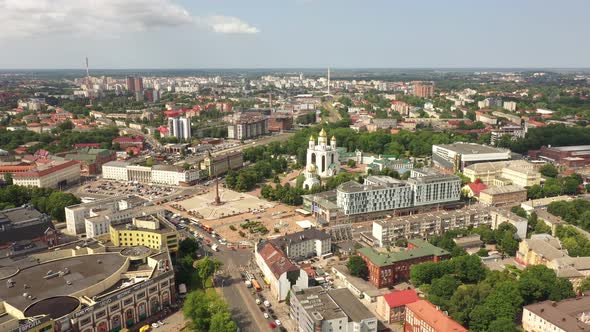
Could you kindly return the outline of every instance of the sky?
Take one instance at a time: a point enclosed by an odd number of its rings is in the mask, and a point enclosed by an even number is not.
[[[590,1],[584,0],[551,1],[547,0],[304,0],[0,0],[0,69],[42,69],[83,68],[85,56],[89,57],[90,67],[107,69],[164,68],[466,68],[472,67],[501,68],[567,68],[590,67],[590,45],[588,41]]]

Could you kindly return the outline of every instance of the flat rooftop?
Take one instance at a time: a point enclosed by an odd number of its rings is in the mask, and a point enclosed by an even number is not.
[[[347,317],[343,310],[338,306],[321,286],[308,288],[303,290],[299,293],[294,294],[301,305],[314,321],[330,320]]]
[[[351,321],[358,322],[368,319],[375,318],[375,316],[368,310],[366,306],[361,303],[348,289],[344,288],[329,290],[328,293],[331,298],[344,312],[348,316]]]
[[[575,146],[570,146],[552,147],[548,149],[551,149],[566,152],[579,151],[586,150],[590,150],[590,145],[579,145]]]
[[[448,144],[434,145],[442,148],[453,151],[460,154],[475,154],[496,153],[503,153],[509,151],[506,149],[498,148],[490,146],[477,144],[473,143],[454,143],[452,144]]]
[[[47,298],[74,294],[101,282],[114,274],[125,264],[127,259],[118,253],[107,253],[103,254],[97,254],[77,256],[56,260],[22,269],[14,276],[10,278],[14,283],[14,287],[8,288],[4,288],[0,296],[5,301],[11,305],[22,311],[27,307],[33,303]],[[64,269],[69,269],[69,273],[63,276],[56,276],[52,278],[46,279],[48,271],[57,272],[66,270]],[[34,297],[34,299],[30,300],[22,296],[25,292]],[[29,288],[24,288],[25,283]],[[71,285],[66,284],[69,281]]]

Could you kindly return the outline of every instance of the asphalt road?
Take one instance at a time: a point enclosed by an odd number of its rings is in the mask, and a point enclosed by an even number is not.
[[[274,331],[269,326],[270,321],[265,319],[262,313],[256,304],[250,289],[247,288],[241,278],[240,271],[247,269],[253,255],[251,249],[240,249],[232,250],[222,245],[207,233],[191,224],[189,227],[193,232],[196,231],[207,239],[213,244],[218,244],[220,248],[218,252],[210,252],[211,256],[217,258],[223,263],[222,269],[216,279],[217,286],[221,288],[222,294],[229,306],[232,314],[232,318],[237,324],[241,332]]]

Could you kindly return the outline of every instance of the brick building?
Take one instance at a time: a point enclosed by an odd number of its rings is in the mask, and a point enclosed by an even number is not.
[[[372,248],[365,247],[358,250],[359,254],[367,264],[369,272],[369,281],[378,288],[388,287],[400,282],[408,280],[410,276],[410,269],[413,265],[425,262],[438,262],[450,258],[450,254],[445,250],[432,245],[426,241],[415,239],[408,241],[408,245],[406,249],[398,252],[391,252],[381,253]]]
[[[287,115],[282,115],[274,114],[270,116],[268,126],[268,130],[271,132],[279,132],[288,130],[292,129],[293,123],[293,119],[292,117]]]
[[[129,147],[136,147],[140,149],[143,149],[144,142],[144,138],[137,136],[139,137],[120,137],[113,139],[112,144],[118,143],[119,145],[121,150],[125,150]]]
[[[537,150],[529,150],[528,153],[531,159],[536,160],[534,159],[545,160],[553,163],[562,164],[571,167],[582,167],[590,164],[590,145],[580,145],[578,146],[568,146],[558,147],[544,146]]]

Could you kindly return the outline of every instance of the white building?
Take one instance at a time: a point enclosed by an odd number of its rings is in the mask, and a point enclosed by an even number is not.
[[[336,331],[340,332],[376,332],[378,328],[378,320],[348,289],[344,288],[330,290],[326,290],[319,286],[301,290],[299,289],[294,289],[290,301],[290,316],[296,323],[298,332],[315,332],[319,331],[324,332]]]
[[[340,167],[339,156],[336,143],[336,138],[332,137],[328,146],[326,130],[322,129],[318,138],[317,145],[312,135],[310,138],[307,153],[306,181],[304,183],[304,188],[311,188],[318,183],[314,180],[316,175],[322,178],[330,177],[336,174],[340,171]]]
[[[176,186],[192,184],[198,180],[201,172],[197,169],[192,169],[186,170],[178,166],[166,165],[157,165],[150,167],[129,164],[124,162],[113,161],[102,165],[103,178],[112,180],[123,181],[136,181],[140,183],[149,183]]]
[[[353,181],[345,182],[337,188],[336,203],[345,215],[359,214],[391,210],[426,205],[458,201],[460,198],[461,182],[460,178],[454,175],[437,174],[432,172],[421,170],[412,170],[411,178],[406,181],[399,180],[385,176],[368,176],[363,185]]]
[[[516,102],[512,101],[504,101],[503,103],[503,107],[504,109],[512,112],[516,111]]]
[[[112,161],[102,165],[102,172],[103,178],[108,179],[119,181],[128,181],[128,177],[127,168],[130,164],[125,162],[116,161]]]
[[[307,272],[295,265],[281,249],[272,242],[261,242],[256,245],[255,250],[255,259],[258,266],[261,270],[265,279],[269,283],[272,296],[278,301],[284,301],[292,287],[296,286],[303,290],[309,286],[309,281]]]
[[[368,176],[364,185],[354,181],[350,181],[340,185],[337,189],[337,204],[343,211],[345,215],[366,213],[411,207],[413,194],[412,189],[406,182],[385,176]]]
[[[321,257],[330,253],[331,253],[331,237],[329,234],[317,229],[311,228],[299,232],[288,234],[279,238],[269,240],[284,251],[289,259],[293,259],[298,260],[313,257]]]
[[[422,169],[411,169],[411,176],[408,180],[408,184],[412,187],[413,197],[413,206],[418,206],[436,204],[457,201],[460,199],[461,185],[461,179],[455,175],[439,174]]]
[[[176,137],[180,141],[186,141],[190,139],[192,135],[191,134],[191,127],[190,120],[185,117],[181,117],[177,118],[168,118],[168,125],[169,135]]]
[[[65,208],[66,226],[68,233],[78,235],[89,232],[92,234],[97,234],[101,232],[101,224],[97,220],[104,220],[108,219],[111,221],[129,220],[136,215],[140,215],[151,208],[147,201],[137,196],[117,196],[115,197],[107,198],[87,203],[76,204]],[[93,221],[97,221],[97,224],[88,226],[87,220]],[[86,230],[89,226],[92,230]],[[99,216],[105,217],[100,219]],[[102,229],[105,230],[104,225]],[[106,230],[108,233],[108,226]]]
[[[434,164],[438,167],[454,171],[452,172],[461,171],[465,166],[479,162],[507,160],[511,159],[511,154],[510,150],[472,143],[452,143],[454,144],[434,145],[432,147],[432,159]]]

